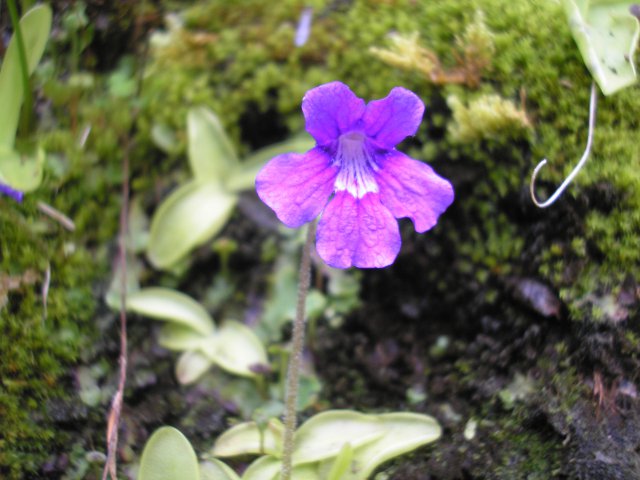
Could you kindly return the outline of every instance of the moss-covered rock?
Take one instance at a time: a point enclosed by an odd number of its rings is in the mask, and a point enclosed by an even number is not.
[[[453,229],[457,247],[475,264],[484,263],[491,269],[502,263],[510,271],[519,260],[528,273],[550,279],[577,319],[600,317],[587,293],[601,290],[614,293],[630,266],[638,264],[640,208],[636,127],[637,89],[630,88],[600,102],[593,158],[562,201],[564,208],[578,209],[576,202],[589,202],[589,208],[576,211],[575,224],[564,231],[573,232],[554,245],[533,237],[522,218],[505,218],[504,202],[522,193],[532,168],[544,157],[551,159],[540,180],[551,190],[573,166],[585,145],[590,78],[576,47],[560,6],[547,2],[512,3],[495,0],[479,2],[363,2],[336,4],[317,2],[309,41],[300,48],[294,47],[293,38],[302,2],[288,1],[266,8],[248,0],[241,5],[205,1],[187,10],[155,50],[145,86],[149,102],[143,126],[156,122],[181,126],[188,106],[203,102],[219,113],[237,140],[254,144],[302,127],[299,102],[307,88],[339,78],[366,99],[384,96],[392,86],[401,84],[419,93],[428,105],[426,120],[409,150],[417,157],[434,162],[445,171],[455,171],[459,207],[467,218],[470,230]],[[420,66],[385,64],[370,48],[389,46],[388,34],[411,36],[438,59],[443,68],[455,69],[465,63],[463,35],[477,23],[477,11],[484,12],[484,23],[492,38],[491,59],[483,50],[483,81],[477,91],[434,83]],[[576,242],[584,242],[598,252],[598,262],[583,262],[578,253],[568,265],[564,260]],[[476,125],[474,135],[461,135],[461,102],[470,104],[465,122]],[[492,106],[506,111],[507,120],[487,122],[481,111]],[[271,126],[256,131],[242,127],[247,123],[254,127],[262,122]],[[460,99],[447,107],[441,100],[451,96]],[[601,199],[601,190],[609,190],[615,198]],[[538,244],[534,252],[524,246],[525,241]],[[513,246],[505,249],[505,238],[513,238]],[[524,128],[525,137],[511,134]],[[526,221],[536,216],[527,211]]]
[[[25,478],[26,473],[37,471],[42,463],[65,439],[45,413],[49,402],[69,395],[68,368],[79,359],[81,352],[93,339],[92,317],[96,303],[94,284],[105,272],[105,259],[96,258],[96,252],[85,247],[83,238],[66,232],[50,218],[45,217],[35,209],[36,200],[28,198],[22,208],[6,203],[0,212],[1,235],[0,240],[2,278],[13,278],[12,287],[6,292],[6,301],[0,305],[0,350],[2,354],[0,365],[0,414],[3,434],[0,443],[0,471],[5,478]],[[35,281],[28,281],[27,275],[31,272]]]
[[[140,108],[131,158],[134,189],[157,200],[168,183],[166,175],[185,166],[179,156],[161,157],[151,142],[154,124],[174,129],[179,147],[184,148],[186,111],[202,103],[217,112],[241,153],[279,140],[304,128],[299,102],[310,87],[340,79],[364,99],[382,98],[397,84],[413,90],[426,102],[427,112],[420,130],[401,149],[430,163],[456,186],[456,202],[432,232],[418,240],[404,228],[405,246],[393,270],[364,274],[363,305],[344,332],[344,344],[319,347],[319,358],[340,359],[341,365],[325,371],[328,399],[349,407],[385,408],[385,400],[402,405],[413,382],[432,396],[430,407],[452,402],[468,417],[487,416],[490,423],[479,423],[479,446],[462,452],[461,426],[438,417],[456,435],[435,454],[435,461],[465,460],[467,473],[498,478],[547,478],[575,474],[590,479],[586,442],[560,446],[561,437],[579,434],[590,439],[581,417],[588,413],[591,389],[583,387],[599,368],[611,385],[632,380],[638,367],[637,309],[640,272],[640,187],[637,110],[640,103],[637,86],[600,100],[592,158],[558,203],[545,211],[535,209],[528,196],[529,174],[541,158],[550,159],[539,179],[539,195],[553,191],[581,155],[586,139],[590,79],[559,4],[547,1],[513,2],[505,0],[417,2],[410,0],[346,1],[221,2],[212,0],[195,3],[170,21],[167,33],[153,39],[140,99],[114,98],[99,76],[90,91],[54,105],[53,113],[65,113],[69,103],[76,106],[69,121],[57,120],[41,137],[50,157],[48,182],[22,206],[8,205],[0,211],[0,281],[11,278],[6,304],[0,303],[3,361],[0,367],[0,416],[4,433],[0,466],[8,476],[37,469],[49,447],[62,442],[50,421],[36,414],[48,398],[66,394],[59,380],[95,332],[90,319],[97,300],[93,287],[108,271],[107,246],[117,231],[123,141],[128,135],[132,108]],[[533,426],[525,408],[504,409],[497,391],[506,388],[517,370],[537,378],[538,388],[556,388],[527,405],[543,414],[544,428]],[[69,233],[36,211],[37,199],[51,203],[76,221],[76,232]],[[296,26],[303,7],[315,8],[310,36],[304,46],[294,47]],[[451,338],[449,349],[437,357],[427,354],[439,337]],[[94,128],[84,149],[76,146],[78,129],[88,123]],[[45,320],[40,292],[48,266],[51,273]],[[627,468],[638,456],[627,450],[615,461]],[[379,53],[394,48],[394,37],[407,40],[395,57]],[[562,462],[572,454],[584,462],[571,470]],[[400,339],[401,354],[380,338]],[[456,478],[454,470],[442,468],[442,478]],[[544,305],[557,295],[563,304]],[[201,280],[203,272],[181,272]],[[339,374],[352,383],[331,382]],[[412,61],[397,60],[403,49]],[[163,279],[178,286],[183,278]],[[548,350],[545,341],[563,346]],[[566,381],[575,388],[556,389]],[[431,70],[419,61],[428,58]]]

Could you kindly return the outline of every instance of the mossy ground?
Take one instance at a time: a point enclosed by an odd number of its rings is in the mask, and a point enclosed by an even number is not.
[[[45,457],[67,439],[47,418],[46,410],[51,400],[72,395],[69,368],[80,360],[83,352],[90,351],[96,332],[93,322],[98,301],[96,285],[109,271],[106,252],[115,226],[108,216],[118,212],[107,203],[86,202],[86,189],[72,186],[52,195],[42,193],[35,197],[28,197],[18,208],[4,200],[0,216],[1,231],[0,252],[2,277],[17,280],[15,287],[8,290],[0,312],[2,333],[0,338],[1,364],[0,413],[3,434],[0,443],[0,471],[9,478],[21,478],[20,472],[37,471]],[[82,208],[100,209],[106,216],[98,226],[98,217],[88,219],[77,233],[68,232],[54,220],[37,210],[36,203],[43,200],[82,222],[82,216],[75,214]],[[100,228],[109,231],[106,224],[112,222],[110,235],[99,237]],[[19,281],[31,271],[34,281]]]
[[[638,330],[638,280],[640,276],[640,186],[638,136],[638,86],[600,100],[592,160],[557,204],[546,211],[536,210],[528,197],[529,173],[542,157],[550,158],[541,175],[541,190],[552,191],[579,158],[585,142],[590,81],[559,5],[549,1],[511,2],[505,0],[420,2],[398,0],[318,2],[244,0],[241,6],[232,2],[201,1],[183,11],[184,28],[174,31],[168,47],[150,51],[140,98],[113,88],[113,77],[97,75],[91,89],[61,94],[64,77],[49,73],[43,100],[51,99],[41,137],[50,156],[45,184],[20,207],[2,199],[0,272],[15,278],[33,270],[36,280],[10,291],[1,315],[0,417],[2,422],[0,472],[11,479],[36,472],[80,478],[90,473],[86,452],[105,449],[103,423],[109,395],[88,408],[77,425],[71,412],[53,414],[61,404],[79,408],[76,365],[107,365],[95,381],[109,391],[115,382],[116,319],[100,305],[115,250],[124,140],[129,134],[134,111],[138,112],[131,156],[133,193],[151,210],[180,176],[185,163],[179,153],[166,158],[151,143],[151,128],[157,123],[175,129],[179,146],[184,151],[184,124],[188,107],[204,103],[218,113],[241,153],[273,142],[304,129],[299,102],[308,88],[339,78],[363,98],[381,98],[396,84],[412,89],[424,99],[428,109],[418,134],[400,148],[426,161],[455,184],[456,201],[432,233],[420,237],[403,221],[404,248],[396,264],[387,270],[362,272],[361,305],[338,327],[320,318],[312,349],[318,373],[324,384],[319,405],[370,410],[415,410],[435,415],[445,428],[442,440],[392,464],[380,478],[631,478],[638,473],[638,437],[627,424],[637,425],[638,409],[635,387],[640,348]],[[179,388],[171,379],[171,358],[156,348],[145,324],[134,324],[122,464],[133,461],[150,428],[175,421],[201,449],[221,430],[229,412],[228,405],[208,404],[214,387]],[[387,47],[389,33],[420,34],[420,43],[437,55],[445,67],[457,66],[457,40],[475,17],[480,8],[496,47],[478,90],[455,85],[435,85],[418,72],[391,67],[370,53],[370,47]],[[222,235],[240,244],[227,273],[239,290],[230,296],[228,311],[262,307],[270,265],[263,262],[265,236],[277,237],[249,219],[269,217],[255,202],[248,202],[252,215],[239,212]],[[521,134],[497,134],[463,143],[449,133],[453,116],[446,100],[453,94],[467,105],[483,95],[498,95],[523,109],[532,126]],[[177,276],[146,271],[144,282],[182,287],[205,302],[221,263],[207,246],[198,252],[192,265]],[[315,7],[310,39],[302,48],[292,48],[298,15],[304,6]],[[86,65],[118,65],[119,58],[101,36],[85,59]],[[49,203],[75,220],[76,232],[69,232],[37,211],[37,201]],[[40,292],[47,267],[52,272],[45,319]],[[76,147],[79,130],[87,123],[95,128],[84,148]],[[470,418],[479,420],[476,435],[469,440],[462,435]],[[532,387],[519,397],[513,390],[520,375]],[[120,39],[132,24],[114,21],[110,24]],[[134,70],[142,67],[143,46],[124,53],[135,53]],[[130,79],[136,76],[121,62],[118,72]],[[145,12],[157,26],[162,11]],[[256,278],[245,282],[247,268]]]

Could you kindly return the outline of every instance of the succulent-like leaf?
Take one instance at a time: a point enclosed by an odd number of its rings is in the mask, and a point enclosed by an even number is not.
[[[198,380],[213,364],[210,359],[199,351],[187,351],[180,356],[176,365],[176,377],[181,384],[185,385],[190,384]]]
[[[637,74],[633,61],[640,34],[640,23],[637,18],[632,15],[629,9],[637,1],[629,0],[562,0],[566,12],[568,17],[571,30],[587,67],[605,95],[609,95],[636,82]]]
[[[252,366],[263,365],[268,363],[267,355],[264,346],[252,330],[242,323],[230,320],[226,320],[218,331],[210,348],[203,350],[208,357],[222,368],[232,373],[243,376],[255,376]]]
[[[157,124],[157,123],[152,126],[151,132],[151,138],[154,144],[160,149],[166,153],[171,154],[176,153],[179,149],[178,141],[175,133],[171,128],[164,124]]]
[[[129,295],[127,299],[127,309],[139,314],[176,323],[190,328],[205,336],[210,335],[215,331],[215,325],[212,318],[202,306],[190,297],[180,292],[171,289],[155,287],[140,290]]]
[[[318,470],[318,464],[309,464],[294,466],[292,472],[292,479],[299,480],[326,480],[319,475]]]
[[[203,243],[220,231],[230,217],[237,199],[235,195],[227,193],[215,182],[208,182],[190,181],[173,192],[159,207],[152,220],[147,252],[149,260],[158,268],[169,268],[181,259],[193,248]]]
[[[45,160],[45,152],[39,148],[35,153],[35,158],[26,155],[22,155],[16,151],[0,145],[0,181],[14,188],[23,192],[29,192],[34,190],[41,184],[43,172],[43,167]]]
[[[323,480],[343,480],[348,471],[351,466],[354,454],[353,449],[349,443],[345,443],[340,452],[334,460],[326,460],[322,462],[318,469],[320,475]],[[327,464],[325,465],[331,467],[325,475],[324,469],[322,464]]]
[[[280,472],[282,464],[280,460],[271,456],[263,456],[252,462],[242,476],[242,480],[275,480],[278,476]]]
[[[334,410],[321,413],[307,420],[296,432],[294,438],[294,444],[293,461],[294,465],[320,461],[338,455],[347,442],[355,449],[378,439],[385,434],[386,426],[376,417],[349,410]]]
[[[281,456],[283,438],[284,426],[278,419],[271,419],[264,428],[260,428],[256,422],[244,422],[237,425],[226,431],[218,437],[212,449],[211,454],[218,457],[225,457],[247,455],[263,455],[267,454],[276,457]]]
[[[175,351],[201,350],[202,346],[212,341],[212,335],[205,335],[191,328],[178,324],[170,323],[163,326],[158,337],[158,343],[164,348]]]
[[[216,459],[211,459],[211,460],[200,463],[200,474],[201,480],[240,480],[240,478],[232,469],[222,462]]]
[[[22,80],[22,67],[20,62],[17,42],[14,34],[10,42],[5,54],[0,71],[0,128],[0,146],[9,149],[13,149],[21,106],[24,96],[24,88]],[[34,71],[42,56],[49,36],[52,20],[52,12],[50,7],[46,5],[37,5],[24,14],[20,22],[23,38],[29,76]]]
[[[270,456],[264,456],[259,458],[250,465],[242,477],[242,480],[277,480],[280,476],[280,472],[282,465],[280,460]],[[297,480],[325,480],[320,477],[317,471],[317,464],[312,464],[308,465],[303,465],[294,467],[292,473],[292,479]]]
[[[196,179],[208,182],[212,181],[222,183],[238,165],[238,159],[231,142],[223,128],[219,119],[208,107],[194,107],[189,110],[187,118],[188,142],[188,155],[191,168]]]
[[[146,444],[141,457],[140,469],[138,473],[138,480],[200,480],[198,463],[196,455],[191,445],[181,432],[172,427],[162,427],[155,431]]]
[[[437,421],[430,416],[412,413],[390,413],[376,416],[384,427],[384,434],[374,441],[355,449],[351,468],[340,480],[366,480],[377,467],[390,459],[408,452],[438,439],[441,434],[441,428]]]

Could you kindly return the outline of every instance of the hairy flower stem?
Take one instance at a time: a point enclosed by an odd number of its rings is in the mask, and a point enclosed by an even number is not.
[[[284,422],[285,430],[281,476],[281,480],[291,480],[292,464],[293,442],[297,419],[296,412],[300,371],[305,333],[305,303],[310,284],[311,250],[316,228],[316,221],[312,221],[308,228],[307,237],[303,249],[299,274],[298,294],[295,319],[293,324],[292,343],[292,348],[289,360],[287,379],[285,405]]]

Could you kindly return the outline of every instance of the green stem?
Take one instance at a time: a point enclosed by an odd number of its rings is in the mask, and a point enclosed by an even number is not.
[[[17,10],[15,0],[8,0],[8,8],[17,44],[19,60],[21,65],[21,71],[24,99],[24,106],[22,111],[20,131],[24,134],[28,133],[31,120],[31,114],[33,102],[29,79],[29,70],[28,66],[25,46]]]
[[[292,336],[292,349],[289,359],[285,405],[284,424],[285,428],[281,476],[281,480],[291,480],[292,464],[293,442],[297,418],[296,416],[300,369],[304,344],[305,328],[305,303],[310,284],[311,250],[315,236],[316,222],[314,221],[308,226],[307,238],[303,249],[299,275],[298,296]]]

